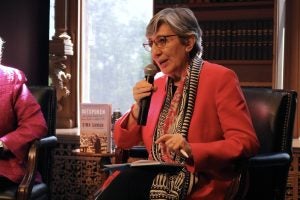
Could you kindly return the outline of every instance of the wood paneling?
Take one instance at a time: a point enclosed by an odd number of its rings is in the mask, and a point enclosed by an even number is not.
[[[300,94],[300,11],[299,13],[300,7],[300,0],[287,0],[286,3],[286,36],[285,41],[286,39],[285,48],[285,60],[284,64],[285,68],[284,75],[284,88],[294,90],[298,92],[298,97]],[[300,127],[300,111],[299,106],[297,106],[296,117],[295,119],[294,138],[298,138],[300,135],[299,131]]]
[[[11,66],[22,70],[26,74],[29,85],[48,85],[48,66],[49,61],[48,54],[49,32],[49,12],[50,0],[27,0],[25,1],[13,0],[7,1],[0,1],[0,36],[6,41],[4,50],[2,63],[5,65]]]

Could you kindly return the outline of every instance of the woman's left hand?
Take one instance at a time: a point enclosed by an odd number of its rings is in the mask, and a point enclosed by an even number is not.
[[[160,144],[164,146],[162,147],[165,148],[170,152],[173,151],[177,153],[182,155],[179,150],[183,150],[189,155],[187,156],[191,157],[191,148],[189,144],[184,137],[180,134],[166,134],[162,136],[155,141],[156,144]]]

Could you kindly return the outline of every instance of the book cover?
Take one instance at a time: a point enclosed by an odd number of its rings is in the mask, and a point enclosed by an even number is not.
[[[111,104],[102,104],[82,103],[80,106],[80,146],[88,153],[111,153],[111,118],[112,108]]]

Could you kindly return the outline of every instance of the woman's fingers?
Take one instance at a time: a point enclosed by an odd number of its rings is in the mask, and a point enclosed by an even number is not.
[[[157,139],[155,143],[157,144],[161,143],[167,147],[169,149],[173,151],[179,151],[182,147],[183,149],[184,143],[185,145],[185,140],[181,134],[166,134]]]
[[[153,85],[144,80],[137,82],[133,88],[133,97],[136,102],[139,103],[141,99],[151,95],[151,92],[155,89],[156,91],[155,87],[151,86]]]

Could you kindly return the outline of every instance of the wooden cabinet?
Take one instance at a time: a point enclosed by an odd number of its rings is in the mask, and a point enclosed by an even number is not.
[[[94,200],[93,194],[99,189],[102,184],[106,179],[108,175],[107,173],[102,171],[103,164],[110,164],[114,158],[114,154],[99,154],[79,153],[73,150],[79,149],[80,145],[80,138],[79,134],[67,134],[64,130],[62,134],[62,129],[57,129],[58,144],[54,151],[54,161],[53,166],[51,188],[50,187],[51,195],[51,199],[60,200],[68,199],[73,200]]]
[[[167,7],[189,7],[195,14],[203,31],[203,58],[212,62],[218,63],[234,70],[237,74],[243,86],[255,86],[272,87],[273,83],[273,59],[275,31],[274,26],[276,18],[275,6],[276,1],[270,0],[251,1],[247,0],[242,1],[216,0],[178,0],[176,1],[164,0],[154,1],[154,14],[160,10]]]
[[[300,156],[300,140],[298,139],[293,139],[293,161],[292,161],[289,173],[288,181],[287,181],[286,200],[296,200],[300,199]]]

